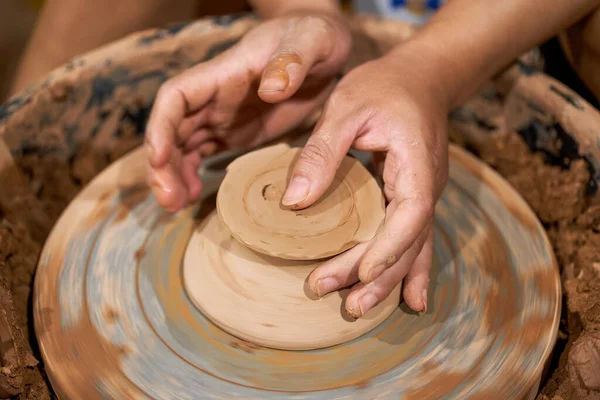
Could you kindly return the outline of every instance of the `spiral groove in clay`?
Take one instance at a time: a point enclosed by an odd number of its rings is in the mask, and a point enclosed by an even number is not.
[[[281,205],[281,201],[295,160],[301,151],[297,148],[292,148],[285,144],[278,144],[243,156],[237,159],[228,167],[227,174],[218,192],[217,201],[218,215],[224,225],[237,240],[255,251],[271,256],[291,260],[314,260],[326,258],[343,252],[359,243],[370,240],[375,234],[384,219],[385,205],[383,194],[377,182],[360,162],[350,157],[343,160],[332,183],[326,192],[314,205],[302,210],[291,210]]]

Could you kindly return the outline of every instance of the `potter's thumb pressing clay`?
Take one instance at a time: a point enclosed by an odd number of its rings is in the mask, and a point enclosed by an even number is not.
[[[358,160],[348,157],[343,160],[329,189],[314,205],[302,210],[290,210],[281,203],[294,162],[300,152],[300,148],[292,148],[285,144],[278,144],[245,155],[237,159],[228,167],[227,174],[218,192],[217,205],[219,218],[235,239],[254,250],[267,255],[290,260],[314,260],[329,257],[345,251],[359,243],[372,239],[384,219],[385,213],[385,202],[383,194],[375,179]]]

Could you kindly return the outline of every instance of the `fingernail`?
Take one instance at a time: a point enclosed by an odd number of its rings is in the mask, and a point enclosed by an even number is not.
[[[427,289],[424,289],[422,292],[422,293],[423,311],[421,312],[426,313],[427,311]]]
[[[375,295],[371,292],[367,292],[361,297],[359,301],[359,305],[361,313],[361,316],[363,316],[377,303],[377,299]]]
[[[336,279],[331,277],[325,277],[327,278],[322,278],[317,284],[317,294],[320,298],[321,297],[330,292],[331,292],[339,287],[338,283]]]
[[[368,274],[368,282],[364,282],[367,283],[371,282],[381,275],[382,272],[386,269],[386,265],[377,265],[373,267],[372,267]]]
[[[308,197],[310,186],[310,181],[306,178],[300,177],[293,178],[284,195],[282,200],[282,204],[286,206],[294,205],[300,203]]]
[[[265,77],[261,82],[258,91],[261,92],[278,92],[283,91],[288,87],[288,82],[285,81],[277,77]]]

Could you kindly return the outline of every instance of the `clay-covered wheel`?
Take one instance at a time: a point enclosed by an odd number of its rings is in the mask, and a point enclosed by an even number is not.
[[[308,351],[291,351],[263,347],[241,339],[218,327],[197,308],[185,288],[184,257],[193,233],[216,211],[210,201],[173,215],[162,210],[146,186],[146,157],[139,150],[115,162],[86,187],[63,213],[45,245],[37,271],[33,306],[38,339],[49,377],[61,399],[139,398],[262,399],[331,400],[376,398],[523,399],[530,391],[534,394],[542,370],[553,348],[559,321],[561,292],[556,262],[544,230],[528,206],[499,175],[461,149],[450,146],[450,180],[437,206],[433,225],[435,239],[427,312],[418,316],[402,303],[381,324],[358,338],[339,345]],[[311,322],[298,319],[299,329]]]
[[[270,256],[291,260],[318,260],[341,253],[357,244],[372,239],[385,217],[385,200],[381,189],[375,179],[359,161],[349,156],[344,158],[329,189],[313,206],[300,210],[292,210],[282,205],[281,201],[294,163],[301,149],[290,147],[286,144],[278,144],[242,156],[228,166],[226,175],[217,195],[217,208],[219,217],[235,239],[254,250]]]

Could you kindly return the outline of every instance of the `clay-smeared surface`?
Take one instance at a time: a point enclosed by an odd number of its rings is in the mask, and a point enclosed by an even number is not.
[[[111,166],[75,199],[57,224],[46,245],[39,266],[34,309],[43,354],[56,390],[67,398],[129,398],[150,398],[339,399],[348,398],[409,399],[460,398],[479,393],[490,399],[520,398],[534,386],[554,341],[558,319],[560,290],[555,262],[544,232],[524,203],[506,183],[478,161],[453,147],[449,184],[435,213],[435,256],[428,311],[419,316],[401,304],[376,328],[345,344],[312,351],[285,351],[260,346],[226,333],[204,316],[190,299],[184,288],[183,262],[190,237],[197,228],[216,220],[210,201],[172,216],[164,213],[140,183],[144,180],[144,154],[138,150]],[[253,319],[266,330],[277,325],[256,315]],[[501,191],[511,200],[510,209],[497,194]],[[316,323],[310,330],[319,331],[323,327]]]

